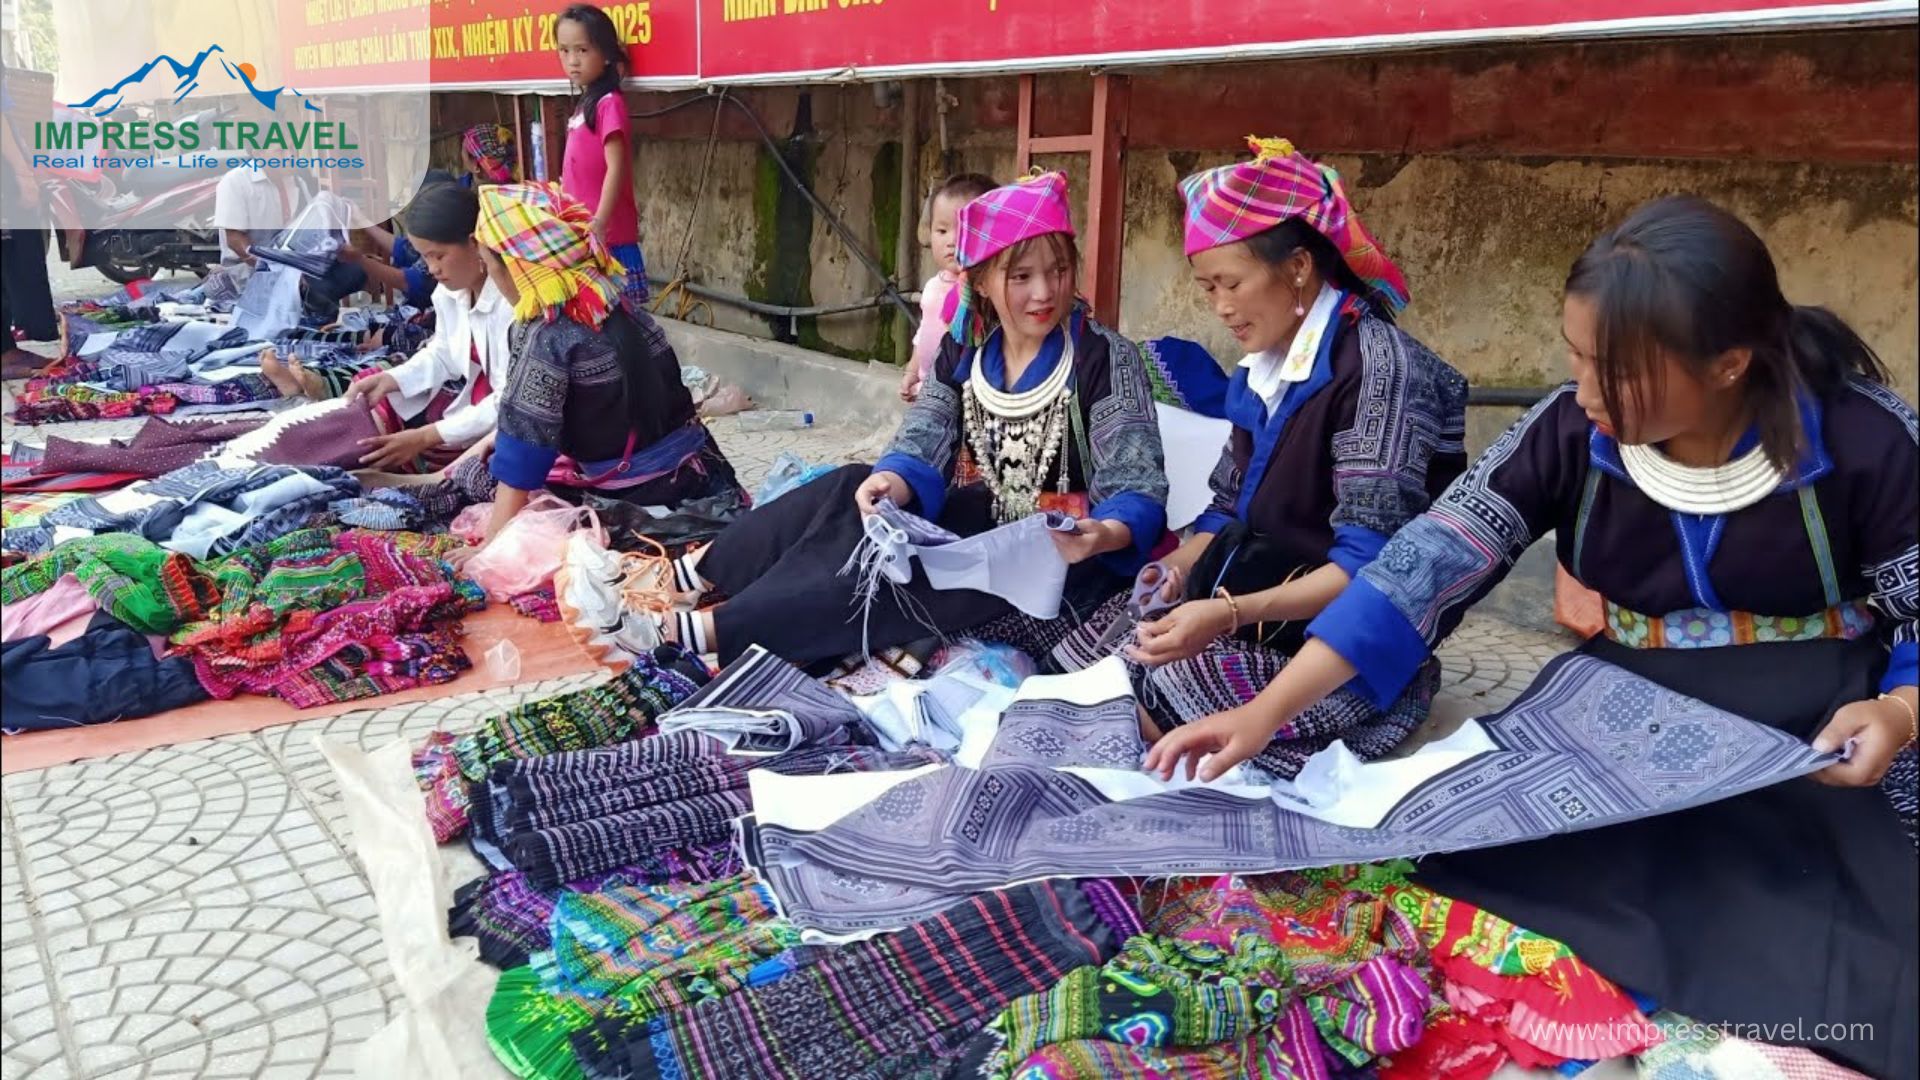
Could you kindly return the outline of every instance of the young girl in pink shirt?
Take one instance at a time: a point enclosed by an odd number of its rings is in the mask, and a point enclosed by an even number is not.
[[[561,172],[562,190],[593,210],[592,231],[627,271],[624,292],[631,305],[645,305],[650,295],[639,239],[638,214],[631,176],[632,158],[630,124],[621,85],[630,65],[613,20],[599,6],[579,2],[563,10],[555,29],[561,65],[582,99],[570,118]]]
[[[901,382],[900,395],[907,403],[916,400],[922,381],[931,373],[941,340],[948,331],[954,290],[960,279],[960,269],[957,259],[958,230],[957,221],[960,209],[973,200],[995,189],[998,185],[989,177],[975,173],[962,173],[948,178],[930,197],[928,210],[929,228],[929,248],[938,269],[921,290],[921,321],[913,339],[913,350]]]

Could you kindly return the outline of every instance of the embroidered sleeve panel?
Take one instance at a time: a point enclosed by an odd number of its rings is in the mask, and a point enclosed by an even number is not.
[[[1245,434],[1236,427],[1224,442],[1220,458],[1209,476],[1209,486],[1213,494],[1212,501],[1194,525],[1201,532],[1217,532],[1229,522],[1237,519],[1237,506],[1245,476],[1241,461],[1246,455],[1241,449]]]
[[[918,399],[909,407],[886,452],[886,456],[903,455],[924,463],[945,478],[950,479],[961,434],[962,414],[960,393],[954,384],[944,379],[937,378],[924,381]]]
[[[1887,386],[1856,378],[1836,410],[1838,423],[1828,423],[1830,448],[1840,470],[1858,477],[1849,487],[1852,506],[1850,524],[1861,540],[1856,550],[1863,561],[1862,573],[1869,585],[1869,600],[1886,624],[1886,639],[1893,652],[1885,686],[1913,685],[1920,660],[1920,543],[1916,542],[1920,527],[1920,431],[1913,408]]]
[[[1571,519],[1585,471],[1585,416],[1574,402],[1572,384],[1566,384],[1541,402],[1504,434],[1424,513],[1399,530],[1360,576],[1383,595],[1432,648],[1454,628],[1469,607],[1501,581],[1532,541]]]
[[[1091,319],[1083,338],[1105,345],[1108,381],[1105,394],[1087,404],[1088,439],[1093,460],[1088,493],[1091,502],[1098,503],[1125,492],[1135,492],[1164,507],[1168,493],[1162,442],[1144,361],[1136,345]]]
[[[1436,453],[1462,451],[1467,380],[1414,339],[1382,320],[1366,317],[1357,328],[1362,364],[1350,426],[1332,436],[1336,508],[1330,520],[1335,527],[1357,526],[1388,537],[1429,506],[1428,463]]]

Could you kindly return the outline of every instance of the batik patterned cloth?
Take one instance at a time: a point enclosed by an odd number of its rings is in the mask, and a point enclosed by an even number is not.
[[[1190,176],[1180,183],[1186,206],[1185,250],[1188,255],[1246,239],[1296,217],[1331,241],[1350,267],[1395,313],[1405,307],[1410,297],[1404,277],[1360,223],[1347,198],[1338,174],[1330,167],[1313,163],[1284,139],[1249,138],[1249,147],[1257,154],[1253,161],[1224,166]]]
[[[575,1037],[575,1048],[588,1077],[828,1077],[849,1080],[929,1074],[958,1056],[975,1033],[1014,1000],[1049,988],[1077,968],[1104,963],[1113,945],[1077,890],[1040,884],[974,897],[903,932],[846,946],[772,984],[724,996],[658,1019],[645,1038],[627,1038],[600,1025]]]
[[[495,766],[484,787],[473,787],[471,817],[477,837],[495,846],[536,888],[552,888],[563,882],[603,872],[660,850],[721,841],[732,834],[732,822],[750,809],[743,761],[731,765],[718,745],[690,732],[684,737],[658,736],[602,749],[507,761]]]
[[[503,184],[479,189],[480,213],[475,239],[503,258],[520,296],[514,310],[520,321],[555,320],[563,313],[586,327],[597,328],[622,298],[626,271],[589,228],[593,211],[565,194],[557,182],[544,184]]]
[[[767,807],[757,807],[750,857],[773,884],[788,915],[804,927],[858,918],[909,920],[964,893],[1020,880],[1120,873],[1143,876],[1324,866],[1492,846],[1656,815],[1725,798],[1817,770],[1832,760],[1789,735],[1716,710],[1593,658],[1577,654],[1555,659],[1518,702],[1483,726],[1494,747],[1417,785],[1371,829],[1334,825],[1260,800],[1197,787],[1113,802],[1085,778],[1025,763],[988,769],[942,768],[907,779],[818,832],[775,824]],[[1076,716],[1083,707],[1057,701],[1033,706]]]
[[[414,758],[416,776],[426,796],[429,821],[438,842],[445,843],[464,833],[469,825],[470,784],[484,782],[492,765],[502,761],[603,746],[632,738],[650,729],[656,717],[696,691],[709,676],[702,662],[675,646],[664,646],[606,683],[526,703],[483,721],[476,731],[460,736],[435,731]]]
[[[1339,739],[1363,761],[1380,759],[1395,750],[1426,720],[1440,680],[1440,664],[1430,660],[1406,691],[1384,712],[1350,687],[1339,688],[1302,710],[1251,760],[1264,771],[1286,779],[1295,777],[1308,758]],[[1290,658],[1282,651],[1233,636],[1212,641],[1200,654],[1151,668],[1126,660],[1130,680],[1148,714],[1162,732],[1249,703],[1284,669]],[[1081,627],[1066,635],[1052,652],[1055,662],[1065,670],[1080,670],[1102,659],[1099,641],[1113,621],[1124,616],[1126,596],[1114,597]]]
[[[1665,1010],[1652,1016],[1651,1022],[1666,1038],[1634,1060],[1638,1080],[1866,1080],[1863,1074],[1834,1063],[1805,1048],[1773,1046],[1725,1035],[1710,1026]]]

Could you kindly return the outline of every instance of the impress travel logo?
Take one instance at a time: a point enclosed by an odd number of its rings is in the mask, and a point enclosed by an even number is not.
[[[346,122],[325,119],[325,109],[292,87],[261,88],[259,68],[251,62],[231,60],[220,45],[213,43],[185,64],[169,55],[158,55],[120,80],[65,108],[84,118],[35,122],[32,167],[52,170],[185,168],[364,169],[367,162]],[[242,103],[238,111],[213,117],[198,113],[180,120],[129,118],[122,110],[131,91],[142,90],[141,99],[165,100],[177,105],[194,96],[231,99]],[[281,108],[297,101],[296,119],[279,119]],[[242,117],[256,105],[266,116]]]

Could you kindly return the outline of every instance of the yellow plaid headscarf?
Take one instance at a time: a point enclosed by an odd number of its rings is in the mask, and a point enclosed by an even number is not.
[[[562,313],[596,329],[621,300],[625,269],[590,231],[592,213],[585,205],[564,194],[557,182],[541,184],[508,184],[478,188],[480,210],[475,237],[484,246],[501,256],[519,294],[514,313],[524,322],[540,317],[552,322]]]

